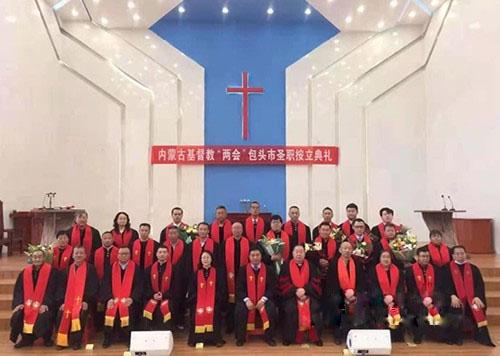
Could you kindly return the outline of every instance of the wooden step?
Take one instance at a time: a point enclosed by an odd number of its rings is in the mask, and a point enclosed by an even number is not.
[[[500,277],[500,268],[498,267],[480,267],[480,270],[483,276],[483,278],[490,277]]]
[[[11,309],[12,298],[12,294],[0,294],[0,311],[7,311]]]
[[[12,314],[10,310],[4,311],[6,310],[2,310],[1,312],[0,310],[0,331],[5,331],[10,330],[10,320],[11,314]]]
[[[483,279],[485,283],[485,288],[487,293],[490,291],[500,291],[500,277],[484,277]]]
[[[0,270],[0,279],[16,279],[20,272],[20,270]]]
[[[8,294],[12,295],[14,288],[14,287],[16,280],[15,278],[9,279],[11,278],[7,279],[0,279],[0,294]]]

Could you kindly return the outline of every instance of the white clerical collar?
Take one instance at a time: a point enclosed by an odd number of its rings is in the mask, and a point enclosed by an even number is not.
[[[120,263],[122,262],[119,263],[122,270],[125,270],[127,268],[128,264],[128,262],[126,263]]]
[[[356,235],[356,239],[359,241],[360,241],[364,239],[364,235]]]
[[[261,263],[260,263],[257,265],[252,264],[252,268],[255,270],[259,270],[261,267]]]
[[[460,262],[455,260],[454,262],[458,265],[463,265],[468,262],[466,261]]]

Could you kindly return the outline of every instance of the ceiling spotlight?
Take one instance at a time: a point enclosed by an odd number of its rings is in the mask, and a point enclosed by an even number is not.
[[[71,12],[71,13],[73,17],[77,17],[79,14],[79,12],[75,9],[77,8],[73,8]]]
[[[411,18],[415,18],[416,14],[417,14],[416,11],[412,10],[413,11],[410,11],[408,15],[410,19]]]
[[[360,5],[357,9],[358,14],[359,13],[363,13],[365,11],[365,7],[364,5]]]
[[[385,26],[385,22],[382,20],[378,22],[377,26],[380,30],[381,29]]]
[[[310,15],[312,12],[310,8],[309,7],[305,9],[304,14],[306,15]]]
[[[348,16],[345,18],[345,22],[348,24],[352,22],[352,16]]]
[[[105,17],[101,17],[101,24],[105,26],[108,24],[108,19]]]
[[[133,15],[133,20],[137,22],[138,21],[141,19],[140,15],[136,13]]]
[[[267,10],[267,14],[270,15],[272,15],[274,12],[273,8],[271,7],[270,6]]]
[[[182,5],[178,7],[178,12],[182,14],[185,13],[186,10]]]
[[[127,5],[129,9],[134,9],[135,7],[135,3],[133,1],[129,1],[128,0]]]
[[[397,7],[398,5],[398,1],[396,0],[391,0],[390,2],[390,6],[393,8]]]
[[[433,8],[434,7],[438,6],[439,2],[439,0],[432,0],[430,4]]]
[[[227,6],[224,6],[222,9],[222,13],[224,14],[228,14],[229,12],[229,10]]]
[[[93,0],[94,5],[95,4],[97,4],[101,1],[99,0]]]

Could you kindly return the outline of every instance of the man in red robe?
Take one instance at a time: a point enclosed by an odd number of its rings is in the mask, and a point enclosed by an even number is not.
[[[282,312],[284,317],[283,332],[283,345],[287,346],[294,342],[298,344],[302,344],[307,333],[310,342],[314,342],[318,347],[323,345],[321,337],[323,323],[321,318],[319,301],[321,297],[321,289],[319,276],[315,266],[309,263],[305,258],[305,248],[301,245],[296,245],[292,252],[293,257],[290,261],[286,261],[282,266],[279,277],[279,289],[282,302]]]
[[[290,249],[293,249],[297,245],[301,245],[305,246],[306,243],[311,243],[311,232],[309,226],[300,221],[300,209],[296,206],[291,206],[288,213],[290,220],[285,223],[282,229],[287,233],[290,238]]]
[[[214,263],[217,264],[219,257],[219,245],[213,240],[209,236],[209,226],[207,222],[202,222],[198,224],[198,235],[196,239],[190,244],[190,264],[189,268],[193,273],[197,271],[200,261],[201,253],[204,251],[208,251],[212,253],[214,259]]]
[[[141,271],[145,269],[150,267],[156,260],[156,252],[160,244],[150,237],[150,232],[151,228],[150,224],[146,223],[141,223],[139,229],[139,238],[133,242],[132,249],[132,259],[136,265],[140,267]]]
[[[339,227],[338,226],[337,224],[333,222],[333,215],[334,217],[333,210],[329,207],[325,207],[322,211],[322,219],[323,217],[322,223],[326,222],[330,225],[331,229],[335,229]],[[321,224],[320,224],[313,229],[312,237],[314,239],[319,236],[319,229]]]
[[[264,332],[266,343],[270,346],[277,346],[274,339],[277,319],[277,309],[275,303],[277,288],[277,280],[275,274],[272,269],[267,267],[262,261],[262,254],[258,248],[252,247],[249,254],[250,263],[241,267],[238,276],[236,294],[235,320],[236,320],[235,328],[236,346],[243,346],[246,339],[247,331],[253,331],[257,328],[261,328]]]
[[[70,245],[74,247],[75,246],[82,246],[85,248],[87,256],[93,256],[94,252],[100,245],[100,234],[98,230],[91,226],[87,224],[88,218],[88,212],[83,211],[76,214],[75,221],[72,227],[68,231],[68,235],[70,238]]]
[[[56,345],[61,349],[65,348],[71,345],[74,350],[82,349],[82,338],[90,311],[94,309],[97,298],[99,286],[97,274],[93,265],[87,263],[85,249],[81,246],[77,246],[73,248],[73,256],[74,262],[69,268],[65,276],[66,283],[64,283],[65,291],[65,296],[64,301],[59,309]]]
[[[226,239],[230,237],[232,233],[231,231],[232,227],[231,221],[226,217],[228,216],[226,206],[221,205],[216,208],[215,219],[212,223],[210,229],[210,236],[215,242],[219,244],[223,243]]]
[[[172,222],[165,227],[161,232],[160,237],[160,244],[163,245],[167,239],[168,237],[168,229],[172,227],[176,227],[180,229],[183,229],[189,225],[187,224],[182,221],[183,217],[183,209],[179,207],[175,207],[171,209],[171,214]]]
[[[268,229],[264,220],[260,215],[260,203],[256,201],[252,201],[250,207],[250,216],[246,217],[244,228],[244,236],[248,238],[252,242],[257,242],[265,233]]]
[[[34,341],[38,338],[43,337],[45,346],[49,347],[53,346],[52,336],[53,326],[53,310],[61,293],[58,287],[58,272],[45,262],[45,252],[41,248],[32,252],[31,257],[31,264],[27,265],[19,275],[15,283],[12,301],[12,314],[10,322],[11,329],[10,340],[15,343],[15,348],[20,348],[33,345]],[[17,342],[18,337],[21,333],[22,336],[21,341]]]
[[[236,282],[242,267],[246,266],[248,263],[248,258],[250,249],[253,245],[247,238],[242,236],[243,232],[243,225],[239,222],[235,222],[232,226],[232,236],[222,243],[220,250],[221,256],[220,260],[222,261],[224,270],[227,276],[227,281],[228,297],[226,307],[226,333],[229,334],[234,330],[234,315],[236,299]]]
[[[59,271],[63,271],[67,269],[72,262],[73,247],[69,244],[69,237],[66,231],[59,231],[56,236],[56,243],[53,249],[53,253],[52,266]]]
[[[358,206],[354,203],[350,203],[346,206],[346,210],[347,220],[345,221],[340,225],[343,231],[344,235],[348,237],[352,235],[354,232],[352,225],[353,221],[357,218],[358,212]]]
[[[452,256],[451,249],[444,243],[443,238],[441,231],[437,230],[431,230],[429,234],[430,243],[426,246],[429,252],[430,256],[430,262],[435,268],[440,269],[448,265],[452,261],[451,254]]]
[[[402,225],[398,225],[393,222],[394,214],[394,210],[388,207],[384,207],[380,209],[379,214],[381,218],[382,222],[371,229],[371,233],[375,236],[380,240],[386,238],[385,231],[385,226],[388,224],[393,224],[397,233],[402,231],[403,227]]]
[[[452,253],[453,261],[444,269],[445,279],[446,296],[448,307],[447,319],[448,317],[447,344],[453,344],[462,345],[465,334],[465,330],[472,330],[473,337],[479,343],[488,346],[495,346],[490,337],[487,325],[486,313],[487,307],[486,302],[484,282],[479,268],[468,261],[465,247],[459,245],[452,248]]]

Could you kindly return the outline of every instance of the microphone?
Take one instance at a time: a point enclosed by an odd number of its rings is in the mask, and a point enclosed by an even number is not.
[[[444,206],[441,210],[444,211],[448,211],[446,204],[445,196],[442,194],[441,196]]]
[[[450,196],[449,194],[448,196],[448,200],[449,200],[451,204],[451,208],[450,211],[455,211],[456,209],[455,210],[453,202]]]

